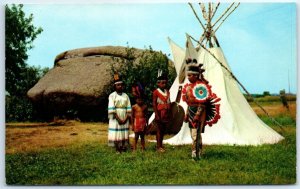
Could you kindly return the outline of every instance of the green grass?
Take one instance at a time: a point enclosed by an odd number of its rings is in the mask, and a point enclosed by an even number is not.
[[[274,118],[273,117],[273,120],[271,118],[265,115],[264,116],[260,116],[258,117],[268,125],[280,124],[281,126],[286,125],[288,125],[292,127],[296,127],[296,120],[291,117],[287,115],[282,115],[284,114],[280,115],[279,115]],[[274,119],[277,123],[273,123],[275,122],[273,121]]]
[[[204,154],[202,160],[195,162],[190,157],[190,145],[182,146],[166,146],[167,151],[164,153],[159,153],[155,152],[155,143],[149,143],[145,152],[138,151],[134,153],[128,152],[120,154],[116,154],[114,150],[104,144],[96,143],[79,144],[65,148],[50,149],[37,153],[34,152],[28,153],[6,154],[6,182],[10,185],[162,185],[166,184],[179,185],[200,185],[233,184],[237,185],[242,184],[294,184],[296,181],[296,126],[285,126],[284,140],[277,144],[272,145],[252,146],[204,146]],[[279,127],[272,126],[279,132]]]

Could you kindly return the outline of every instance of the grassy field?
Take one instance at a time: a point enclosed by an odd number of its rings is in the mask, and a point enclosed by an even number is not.
[[[222,184],[226,185],[253,184],[294,184],[296,180],[296,111],[295,103],[291,104],[289,112],[279,103],[272,102],[263,104],[271,116],[283,126],[277,126],[254,105],[253,108],[261,118],[261,119],[286,138],[279,143],[274,145],[250,146],[240,146],[212,145],[204,147],[205,151],[202,160],[196,162],[190,159],[190,145],[180,146],[172,146],[166,145],[166,153],[156,153],[155,148],[155,143],[146,143],[146,151],[127,152],[117,155],[114,150],[106,145],[107,135],[107,123],[82,123],[74,121],[67,121],[60,124],[38,123],[6,123],[6,182],[10,185],[160,185],[164,184],[179,185],[211,185]],[[156,137],[147,135],[147,139],[153,139]]]

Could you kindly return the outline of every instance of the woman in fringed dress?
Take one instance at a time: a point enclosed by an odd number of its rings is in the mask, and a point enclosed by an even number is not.
[[[124,86],[123,82],[120,77],[116,74],[114,76],[114,83],[115,91],[109,95],[108,112],[109,123],[108,134],[108,145],[111,146],[115,146],[117,154],[127,150],[127,146],[129,146],[129,122],[131,115],[131,105],[130,100],[127,94],[123,92]]]

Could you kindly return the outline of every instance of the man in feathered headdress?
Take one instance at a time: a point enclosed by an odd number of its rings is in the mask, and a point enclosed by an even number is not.
[[[202,149],[202,140],[201,133],[204,133],[204,126],[208,124],[208,125],[212,126],[212,124],[216,123],[220,117],[219,112],[219,104],[215,104],[220,100],[211,90],[211,87],[208,83],[208,81],[204,79],[203,75],[204,69],[202,69],[203,64],[198,64],[196,59],[186,59],[186,74],[188,78],[189,82],[184,87],[182,91],[183,95],[182,94],[183,101],[185,101],[188,106],[184,121],[189,123],[190,131],[193,142],[192,147],[192,158],[199,160]]]

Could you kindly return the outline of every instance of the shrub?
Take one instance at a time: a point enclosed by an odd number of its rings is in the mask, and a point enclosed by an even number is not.
[[[145,101],[151,105],[152,99],[152,91],[156,88],[158,68],[164,71],[162,72],[168,75],[168,87],[170,87],[176,76],[175,68],[171,64],[167,56],[161,52],[152,51],[151,45],[141,56],[137,63],[132,59],[129,58],[126,63],[122,64],[121,68],[119,73],[125,77],[123,78],[126,88],[125,90],[132,99],[131,91],[131,87],[137,80],[144,86],[145,90]],[[133,49],[128,47],[127,50],[127,57],[132,57]],[[116,68],[112,68],[112,75],[114,72]]]
[[[7,122],[16,121],[23,121],[28,120],[26,121],[33,120],[35,112],[31,103],[26,97],[22,97],[12,96],[7,95],[6,98],[6,120]]]

